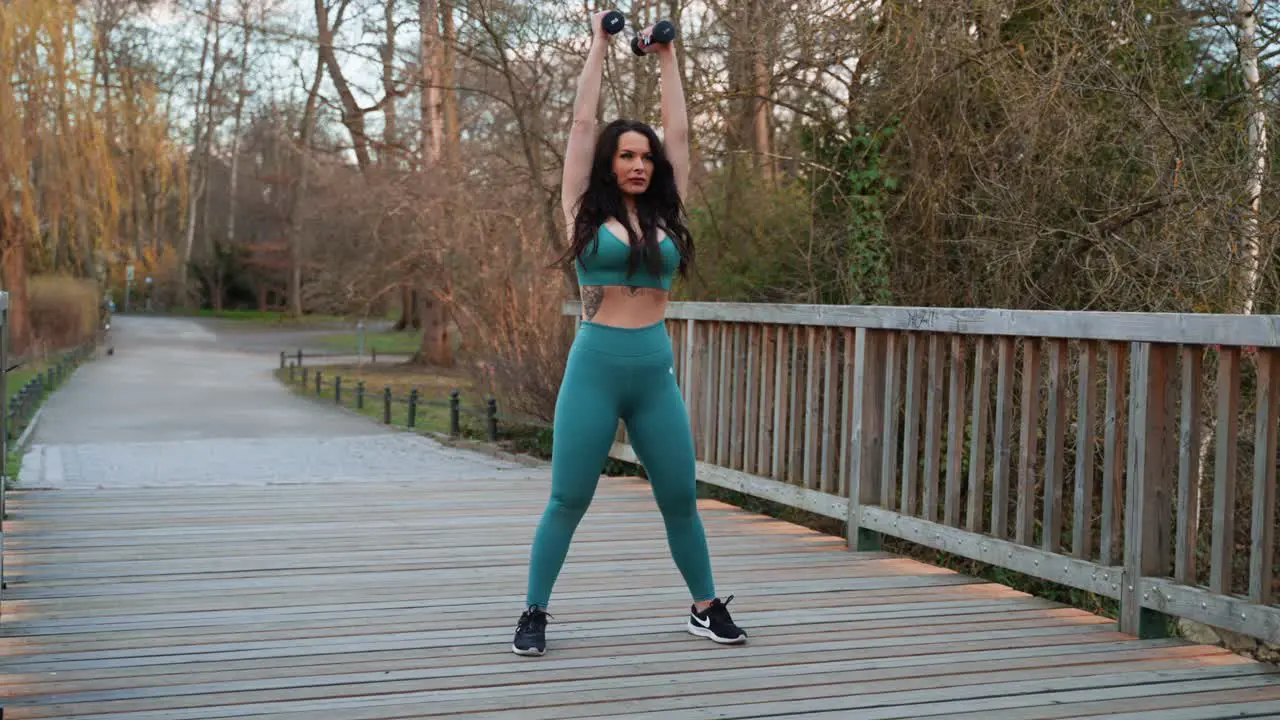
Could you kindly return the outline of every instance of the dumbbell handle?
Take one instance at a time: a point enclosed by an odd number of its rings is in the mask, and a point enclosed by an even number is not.
[[[602,19],[602,27],[607,34],[611,35],[615,35],[623,29],[625,25],[625,16],[620,12],[616,10],[611,10]]]
[[[632,48],[634,53],[639,56],[643,56],[649,46],[656,44],[668,44],[675,39],[676,31],[674,24],[667,20],[661,20],[653,26],[649,34],[637,33],[632,40]]]

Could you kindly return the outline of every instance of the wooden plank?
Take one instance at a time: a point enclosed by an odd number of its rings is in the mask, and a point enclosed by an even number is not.
[[[1171,557],[1170,527],[1172,500],[1167,473],[1172,446],[1169,435],[1172,425],[1168,404],[1173,346],[1135,343],[1132,349],[1129,442],[1125,512],[1124,564],[1126,579],[1122,584],[1120,621],[1122,632],[1140,634],[1140,597],[1141,577],[1160,577],[1168,575]]]
[[[1181,348],[1181,422],[1179,434],[1179,455],[1175,545],[1175,563],[1174,578],[1182,584],[1196,584],[1196,548],[1199,529],[1200,495],[1200,405],[1203,349],[1195,346]]]
[[[1062,311],[845,305],[712,302],[671,302],[666,313],[669,318],[806,325],[982,335],[1134,342],[1147,342],[1248,347],[1280,347],[1280,316],[1201,313],[1165,313]],[[579,301],[566,302],[562,310],[567,316],[579,312]]]
[[[883,436],[881,459],[881,505],[887,508],[895,507],[897,498],[898,458],[900,423],[901,387],[902,383],[901,370],[903,351],[903,335],[895,332],[886,334],[886,360],[884,381],[885,391],[884,410],[882,418]]]
[[[715,323],[701,323],[704,334],[702,372],[700,384],[704,387],[703,399],[702,450],[701,459],[709,461],[714,457],[715,438],[718,431],[715,423],[717,403],[717,390],[718,384],[716,375],[718,344]]]
[[[852,448],[852,442],[854,383],[854,366],[855,338],[853,329],[844,329],[843,345],[845,349],[843,361],[841,400],[840,438],[839,442],[840,452],[837,490],[836,494],[847,497],[851,484],[850,480]]]
[[[1233,631],[1275,645],[1280,643],[1280,607],[1273,605],[1260,605],[1235,595],[1224,595],[1199,587],[1180,584],[1167,578],[1144,577],[1141,581],[1141,601],[1144,606],[1172,616],[1189,618],[1194,621]]]
[[[948,415],[946,482],[945,486],[943,523],[958,528],[960,524],[962,463],[966,449],[965,430],[966,355],[967,351],[963,335],[952,335],[951,340]]]
[[[786,380],[789,374],[787,362],[787,351],[789,340],[789,333],[785,327],[775,327],[776,344],[775,348],[773,408],[772,459],[772,478],[780,481],[784,480],[783,470],[785,459],[784,450],[787,434],[787,420],[785,399],[786,395]]]
[[[1124,501],[1123,473],[1125,458],[1125,412],[1127,347],[1118,343],[1108,343],[1107,348],[1107,369],[1104,432],[1104,449],[1100,538],[1100,562],[1105,565],[1114,565],[1119,561],[1122,545],[1122,524]]]
[[[759,370],[761,351],[761,326],[752,324],[748,329],[747,342],[747,368],[744,391],[746,398],[744,421],[741,432],[744,437],[742,452],[741,469],[750,474],[759,474],[756,451],[759,428],[762,424],[759,409],[760,388],[759,383]]]
[[[966,528],[974,533],[983,530],[983,514],[986,491],[988,409],[990,386],[988,338],[979,336],[976,341],[971,399],[971,450],[969,459],[968,504],[966,515]]]
[[[882,456],[880,421],[883,415],[883,367],[884,339],[882,333],[859,329],[855,331],[854,368],[855,397],[850,442],[852,449],[849,499],[846,510],[848,527],[846,537],[852,549],[859,549],[864,540],[859,525],[859,508],[880,503],[879,460]]]
[[[820,329],[813,326],[805,328],[807,337],[806,356],[806,374],[804,412],[804,434],[802,454],[803,472],[802,479],[806,488],[819,489],[818,462],[820,422],[819,407],[821,399],[818,387],[819,377],[818,367],[819,359],[817,340]]]
[[[1273,580],[1275,560],[1275,511],[1277,492],[1277,424],[1280,417],[1280,349],[1260,349],[1257,354],[1257,398],[1251,532],[1250,573],[1249,596],[1253,602],[1265,605],[1276,602]]]
[[[803,406],[800,389],[800,379],[803,374],[803,369],[800,362],[800,346],[802,327],[796,326],[791,328],[791,339],[790,350],[791,354],[790,369],[789,407],[787,413],[789,431],[786,444],[787,458],[786,480],[790,482],[803,482],[802,468],[801,464],[803,451],[801,430],[804,422],[802,411]]]
[[[758,432],[756,447],[757,454],[753,474],[764,476],[768,475],[776,477],[776,473],[771,473],[774,412],[773,387],[774,367],[775,361],[771,341],[775,335],[774,326],[766,325],[761,328],[761,339],[759,351],[761,361],[760,384],[758,389],[760,398]]]
[[[824,332],[824,347],[823,354],[824,374],[822,398],[823,419],[821,427],[821,457],[819,466],[820,480],[820,488],[823,492],[840,494],[836,472],[836,450],[841,433],[837,422],[838,398],[836,368],[839,363],[836,347],[837,330],[827,328]]]
[[[1037,429],[1039,424],[1040,368],[1040,354],[1037,342],[1030,337],[1023,340],[1023,365],[1019,446],[1019,464],[1015,540],[1021,544],[1032,545],[1035,514],[1035,490],[1036,461],[1038,454]]]
[[[722,466],[727,464],[729,441],[732,436],[732,430],[730,422],[732,407],[731,385],[732,377],[733,350],[730,341],[730,323],[721,323],[719,327],[717,388],[718,387],[716,406],[717,416],[715,428],[716,437],[715,456],[715,463]]]
[[[942,337],[932,333],[929,337],[928,378],[925,424],[924,465],[922,479],[922,516],[927,520],[933,521],[937,517],[938,505],[938,488],[940,477],[941,437],[942,418],[941,397],[944,390],[943,383]]]
[[[1042,548],[1056,553],[1061,547],[1064,482],[1063,474],[1067,417],[1066,377],[1068,348],[1065,341],[1049,339],[1045,343],[1049,366],[1047,389],[1047,425],[1045,433],[1045,459],[1043,497],[1043,529]]]
[[[747,374],[746,367],[746,350],[743,345],[743,338],[745,327],[741,324],[735,324],[733,328],[733,356],[730,363],[729,380],[731,390],[730,411],[729,453],[725,465],[732,468],[745,470],[743,451],[745,428],[745,381]]]
[[[1094,462],[1096,399],[1097,345],[1092,341],[1083,341],[1080,347],[1078,370],[1076,438],[1076,457],[1074,481],[1074,508],[1072,554],[1077,558],[1088,559],[1092,557],[1092,534],[1094,503]]]
[[[935,549],[1005,568],[1107,597],[1118,598],[1120,592],[1121,570],[1037,548],[903,515],[879,508],[861,507],[860,512],[860,526]]]
[[[920,336],[916,333],[907,334],[906,394],[905,409],[903,422],[904,438],[901,467],[903,476],[902,491],[900,507],[904,514],[915,515],[919,469],[919,440],[921,392],[921,361],[919,345]]]
[[[1237,447],[1240,382],[1240,352],[1236,348],[1222,347],[1219,354],[1216,413],[1216,434],[1215,478],[1213,496],[1213,523],[1211,536],[1209,589],[1216,593],[1229,595],[1232,591],[1232,566],[1235,554],[1235,498]]]
[[[994,437],[992,487],[991,534],[1000,539],[1008,537],[1009,494],[1012,447],[1012,406],[1013,370],[1015,355],[1014,338],[999,338],[998,346],[997,386]]]

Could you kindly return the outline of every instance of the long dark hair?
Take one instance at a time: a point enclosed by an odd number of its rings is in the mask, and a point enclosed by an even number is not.
[[[642,262],[654,274],[661,274],[662,262],[657,232],[661,228],[672,238],[680,254],[679,273],[685,277],[694,253],[692,236],[685,223],[683,206],[676,186],[673,168],[656,133],[649,125],[638,121],[618,119],[605,126],[597,139],[587,188],[577,202],[571,247],[555,264],[567,263],[582,256],[588,244],[598,240],[598,230],[611,216],[623,222],[631,248],[629,260],[628,277]],[[628,131],[644,134],[649,142],[654,168],[647,190],[635,198],[641,236],[638,238],[628,219],[628,211],[613,171],[613,160],[621,135]]]

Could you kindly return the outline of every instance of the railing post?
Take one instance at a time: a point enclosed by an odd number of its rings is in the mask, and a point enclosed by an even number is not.
[[[1172,479],[1176,474],[1175,460],[1177,447],[1174,437],[1174,395],[1170,387],[1175,345],[1136,342],[1131,344],[1131,365],[1124,532],[1122,585],[1120,589],[1120,631],[1143,638],[1165,637],[1170,634],[1169,616],[1143,607],[1142,576],[1164,577],[1169,575],[1171,561]]]
[[[416,420],[417,408],[419,397],[419,390],[415,387],[409,392],[407,415],[407,426],[413,429],[416,425]]]
[[[384,386],[383,397],[383,424],[391,424],[391,415],[392,393],[391,387],[389,385]]]
[[[853,400],[848,487],[849,495],[847,526],[847,540],[849,549],[863,551],[880,549],[882,542],[881,534],[860,528],[860,506],[881,504],[881,484],[880,479],[883,432],[882,426],[884,395],[885,331],[858,327],[855,332],[855,340],[852,358],[846,357],[846,362],[853,362]]]
[[[340,375],[334,377],[334,386],[335,404],[341,404],[341,397],[342,379]]]
[[[497,441],[497,423],[498,425],[496,399],[490,398],[487,402],[486,412],[487,416],[488,441],[493,442]]]
[[[10,429],[10,408],[8,398],[8,342],[9,338],[8,307],[9,292],[0,291],[0,591],[7,588],[4,572],[4,522],[7,518],[7,505],[6,500],[8,480],[7,474],[9,445],[8,436]],[[2,603],[2,593],[0,593],[0,603]]]
[[[450,436],[457,438],[460,434],[460,409],[459,390],[453,389],[450,394],[449,409],[450,421]]]

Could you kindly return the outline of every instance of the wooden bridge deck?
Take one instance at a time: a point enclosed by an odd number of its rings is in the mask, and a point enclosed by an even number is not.
[[[450,716],[473,718],[899,718],[939,716],[999,719],[1089,717],[1177,719],[1280,716],[1280,671],[1216,648],[1125,637],[1109,620],[884,553],[848,553],[842,540],[704,500],[719,590],[738,595],[731,607],[752,638],[746,647],[720,647],[682,632],[687,598],[667,551],[659,517],[646,485],[631,479],[605,480],[577,538],[553,599],[549,654],[525,659],[508,652],[523,593],[529,540],[546,492],[545,482],[505,480],[443,484],[376,483],[354,489],[325,485],[36,492],[12,494],[2,626],[4,718],[317,718],[345,720]]]

